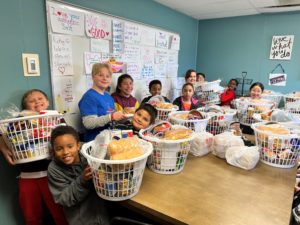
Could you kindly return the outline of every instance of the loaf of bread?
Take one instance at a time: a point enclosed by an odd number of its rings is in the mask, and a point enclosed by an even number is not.
[[[192,131],[188,129],[184,128],[180,128],[178,129],[170,130],[165,132],[164,139],[169,140],[176,140],[188,138],[192,135]]]
[[[172,109],[174,106],[172,103],[160,102],[156,104],[156,107],[162,109]]]
[[[125,114],[134,114],[136,109],[135,107],[125,107],[123,111]]]
[[[289,130],[288,130],[281,126],[276,124],[272,124],[270,125],[261,125],[256,128],[259,130],[269,132],[273,134],[283,135],[287,135],[290,134]]]
[[[124,160],[134,158],[143,155],[142,145],[141,147],[138,140],[138,139],[134,137],[131,137],[127,138],[123,138],[119,140],[113,140],[109,143],[108,148],[108,154],[111,160]]]

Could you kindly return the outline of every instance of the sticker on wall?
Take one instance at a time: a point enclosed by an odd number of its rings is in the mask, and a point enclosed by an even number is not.
[[[270,54],[270,59],[281,60],[290,60],[291,58],[292,50],[294,39],[294,35],[288,35],[284,36],[273,36],[272,41],[271,49]]]

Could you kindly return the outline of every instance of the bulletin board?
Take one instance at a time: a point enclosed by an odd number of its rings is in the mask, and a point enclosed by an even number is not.
[[[179,34],[159,28],[96,11],[84,8],[67,3],[47,0],[46,5],[51,77],[53,100],[55,109],[62,113],[66,113],[66,119],[68,123],[80,130],[80,116],[78,107],[78,103],[84,93],[92,86],[91,71],[92,65],[97,62],[108,63],[112,66],[113,76],[111,88],[111,93],[114,92],[118,77],[124,73],[130,74],[134,80],[134,90],[132,94],[140,101],[149,94],[148,85],[151,80],[158,79],[162,82],[163,88],[162,94],[173,100],[177,93],[172,93],[177,87],[178,65],[178,56],[180,48],[180,38]]]

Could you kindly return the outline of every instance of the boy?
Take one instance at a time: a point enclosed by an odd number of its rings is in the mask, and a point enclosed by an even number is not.
[[[141,104],[146,103],[154,96],[159,95],[161,95],[162,85],[160,80],[152,80],[149,84],[149,91],[151,94],[151,96],[149,96],[143,99]],[[163,97],[165,101],[166,102],[170,102],[170,100],[164,96]]]
[[[79,137],[75,129],[69,126],[58,126],[52,131],[51,138],[51,148],[54,158],[48,168],[48,173],[49,187],[56,203],[62,205],[67,219],[70,225],[109,225],[106,209],[105,201],[99,198],[96,194],[92,181],[92,173],[91,169],[88,165],[87,160],[79,153],[80,149]]]

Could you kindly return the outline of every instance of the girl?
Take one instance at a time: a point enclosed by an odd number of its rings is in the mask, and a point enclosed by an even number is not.
[[[173,104],[177,105],[179,108],[179,110],[189,110],[196,109],[199,107],[200,107],[199,101],[193,97],[194,93],[194,89],[193,84],[189,83],[187,83],[183,85],[182,90],[182,96],[176,98],[173,102]]]
[[[197,74],[196,76],[196,71],[192,69],[191,69],[187,70],[187,71],[185,75],[185,79],[186,83],[190,83],[194,85],[196,82],[196,78]]]
[[[139,103],[137,99],[132,96],[131,94],[133,90],[133,80],[131,76],[127,74],[123,74],[118,78],[116,90],[111,96],[112,96],[115,102],[115,107],[116,111],[119,111],[127,113],[134,113],[135,109],[139,108]]]
[[[205,74],[200,72],[198,74],[197,72],[197,77],[196,81],[199,83],[204,83],[205,81]]]
[[[145,129],[154,123],[157,116],[157,110],[151,105],[147,103],[144,103],[137,109],[131,121],[127,120],[125,123],[121,124],[116,124],[115,128],[123,130],[128,130],[126,129],[133,130],[134,134],[138,134],[139,130],[144,129]]]
[[[252,84],[250,88],[250,98],[253,99],[260,99],[262,96],[262,94],[264,90],[264,86],[263,84],[259,82],[256,82]]]
[[[98,197],[93,186],[92,179],[92,171],[88,164],[86,159],[79,153],[80,149],[79,137],[76,131],[71,126],[58,126],[51,132],[51,150],[54,157],[48,168],[49,186],[50,190],[53,195],[55,201],[63,206],[67,219],[70,225],[82,225],[89,224],[100,225],[109,224],[106,210],[105,201]]]
[[[224,90],[220,97],[221,101],[221,106],[225,106],[226,105],[230,106],[231,105],[231,101],[236,98],[235,92],[236,88],[238,85],[238,81],[235,79],[231,79],[228,84],[228,85]]]
[[[43,206],[45,205],[49,210],[54,220],[57,225],[61,224],[66,225],[68,224],[64,216],[62,208],[54,202],[53,198],[50,192],[48,187],[47,170],[48,165],[50,161],[45,159],[46,160],[41,160],[27,163],[19,164],[21,172],[19,182],[19,203],[25,219],[25,223],[28,225],[43,225]],[[30,110],[35,112],[39,112],[48,108],[49,104],[48,98],[46,94],[42,91],[37,89],[32,89],[25,93],[22,99],[22,110]],[[0,147],[5,158],[9,164],[14,165],[12,154],[11,150],[8,148],[1,138],[0,143]]]
[[[112,73],[110,67],[106,64],[97,63],[93,65],[92,72],[93,86],[83,96],[79,102],[79,106],[80,112],[82,119],[83,124],[86,129],[85,137],[84,138],[86,142],[94,139],[100,132],[108,127],[111,121],[116,121],[124,119],[125,115],[121,112],[114,112],[115,108],[113,98],[106,91],[111,82],[112,78]]]

